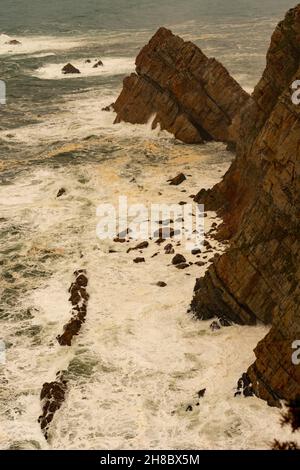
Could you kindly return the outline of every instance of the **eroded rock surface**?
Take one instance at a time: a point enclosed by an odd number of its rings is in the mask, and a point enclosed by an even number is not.
[[[300,367],[292,363],[292,343],[300,337],[300,131],[300,106],[293,104],[291,97],[291,84],[300,77],[300,5],[289,11],[283,21],[279,23],[272,37],[265,71],[252,96],[232,125],[231,132],[237,144],[237,157],[221,183],[208,192],[203,191],[197,195],[197,201],[206,203],[206,208],[218,209],[223,216],[224,222],[220,235],[232,239],[228,250],[214,261],[203,279],[197,281],[196,291],[192,303],[192,309],[199,318],[223,317],[242,324],[254,324],[259,321],[272,326],[269,333],[255,348],[256,361],[247,371],[254,393],[275,406],[280,399],[295,399],[300,391]]]
[[[136,124],[146,124],[154,115],[153,129],[159,124],[161,128],[171,132],[177,138],[186,143],[199,143],[210,140],[228,141],[228,130],[234,117],[250,97],[229,74],[225,68],[214,58],[208,58],[197,46],[190,42],[186,42],[166,28],[160,28],[145,47],[141,51],[136,60],[136,72],[125,78],[122,91],[114,106],[117,116],[115,123],[124,121]]]

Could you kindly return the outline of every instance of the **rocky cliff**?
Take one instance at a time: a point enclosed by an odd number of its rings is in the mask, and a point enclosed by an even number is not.
[[[124,121],[136,124],[145,124],[154,116],[153,127],[159,125],[164,129],[174,134],[176,138],[186,143],[199,143],[209,140],[214,140],[227,142],[229,138],[228,131],[235,116],[248,99],[248,95],[217,60],[207,57],[197,46],[190,42],[186,42],[165,28],[160,28],[149,42],[141,51],[136,60],[136,72],[125,79],[122,91],[114,106],[117,115],[116,122]]]
[[[224,223],[219,236],[231,239],[230,247],[222,256],[216,259],[205,276],[197,281],[192,306],[193,311],[199,318],[208,319],[217,316],[226,318],[241,324],[253,324],[260,322],[271,325],[270,333],[255,347],[256,361],[247,371],[255,394],[276,406],[280,399],[295,399],[300,393],[300,366],[292,363],[292,343],[300,338],[300,143],[300,105],[293,104],[291,86],[294,80],[300,79],[300,4],[289,11],[283,21],[279,23],[272,37],[267,57],[266,69],[251,98],[246,104],[240,115],[236,116],[229,132],[231,139],[237,143],[237,157],[221,183],[208,192],[200,191],[196,197],[197,201],[206,203],[206,208],[219,210],[223,217]]]

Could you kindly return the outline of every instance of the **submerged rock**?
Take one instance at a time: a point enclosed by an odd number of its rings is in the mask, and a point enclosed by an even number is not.
[[[13,45],[21,45],[21,42],[15,39],[13,39],[8,41],[4,44]]]
[[[58,192],[56,197],[58,198],[62,196],[62,195],[66,193],[66,190],[64,188],[60,188]]]

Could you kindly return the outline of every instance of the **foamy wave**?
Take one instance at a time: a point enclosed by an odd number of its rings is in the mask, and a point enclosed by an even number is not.
[[[74,48],[82,45],[82,38],[77,38],[75,39],[67,37],[34,36],[33,37],[15,36],[9,36],[5,34],[0,34],[0,55],[13,54],[31,54],[36,52],[40,54],[44,51],[51,51],[66,50]],[[10,44],[11,40],[15,40],[19,42],[19,44]]]
[[[47,64],[38,69],[34,72],[34,76],[44,79],[65,79],[95,76],[109,76],[127,74],[134,70],[134,58],[122,57],[109,57],[105,58],[102,58],[103,66],[93,67],[101,59],[99,58],[86,58],[72,61],[72,65],[80,70],[80,74],[63,74],[62,69],[67,63],[51,64]],[[90,59],[90,63],[85,62]]]

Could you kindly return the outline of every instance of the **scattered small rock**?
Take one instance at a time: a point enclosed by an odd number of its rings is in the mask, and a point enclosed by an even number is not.
[[[182,182],[186,180],[186,176],[182,173],[180,173],[175,177],[173,178],[168,180],[167,183],[168,181],[170,185],[176,185],[176,186],[181,184]]]
[[[187,263],[179,263],[181,264],[177,264],[176,267],[177,269],[181,269],[182,270],[188,268],[190,265]]]
[[[200,398],[204,397],[206,390],[206,388],[202,389],[197,392],[198,398]]]
[[[190,405],[188,405],[186,409],[186,412],[190,412],[193,411],[193,407]]]
[[[149,242],[148,241],[144,241],[140,243],[139,244],[132,248],[129,248],[127,251],[128,254],[131,251],[135,250],[139,250],[147,248],[149,246]]]
[[[172,244],[171,243],[167,244],[164,248],[165,252],[165,254],[174,254],[175,252],[175,251]]]
[[[236,391],[234,396],[238,396],[242,395],[245,397],[250,397],[254,395],[253,388],[251,381],[247,373],[243,373],[241,378],[238,380],[237,387],[237,391]]]
[[[111,104],[102,108],[102,111],[111,112],[109,111],[114,111],[114,103],[111,103]]]
[[[79,69],[75,67],[70,63],[67,63],[62,69],[62,73],[65,74],[79,74],[81,73]]]
[[[65,188],[60,188],[58,192],[56,197],[58,198],[62,196],[62,195],[66,193],[66,192]]]
[[[99,66],[103,66],[103,62],[100,60],[98,60],[93,66],[93,68],[98,68]]]
[[[218,321],[214,320],[216,321],[214,321],[210,324],[210,328],[212,331],[216,331],[221,329],[221,327]]]
[[[15,39],[13,39],[8,41],[4,44],[13,45],[21,45],[21,42]]]
[[[176,254],[173,258],[172,260],[172,264],[175,265],[177,265],[181,263],[186,263],[186,260],[184,256],[180,254]]]
[[[164,282],[162,281],[159,281],[159,283],[158,281],[156,285],[159,287],[164,287],[168,285]]]
[[[196,261],[194,264],[197,266],[201,267],[205,265],[206,263],[202,261]]]
[[[140,263],[145,262],[145,258],[141,257],[138,257],[134,259],[133,262],[136,263]]]

